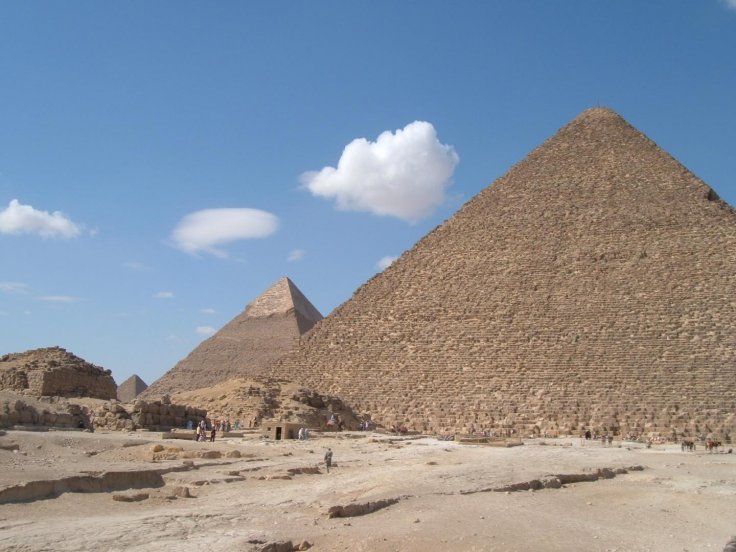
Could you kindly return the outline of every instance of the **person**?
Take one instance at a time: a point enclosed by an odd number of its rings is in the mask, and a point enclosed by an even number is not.
[[[193,423],[191,419],[188,419],[187,422],[187,428],[188,430],[192,430],[193,428]]]
[[[325,453],[325,454],[324,458],[326,467],[326,471],[329,473],[332,461],[332,458],[333,454],[330,447],[329,447]]]
[[[304,427],[300,427],[298,431],[298,440],[304,440]]]
[[[217,425],[213,424],[211,429],[210,436],[210,442],[215,442],[216,432],[216,426]]]
[[[199,442],[201,439],[200,440],[201,434],[201,426],[198,424],[196,428],[195,439],[195,441]]]

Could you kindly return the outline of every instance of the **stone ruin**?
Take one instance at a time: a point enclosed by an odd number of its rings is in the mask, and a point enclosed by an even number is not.
[[[6,354],[0,357],[0,388],[34,396],[89,397],[104,399],[116,399],[117,388],[110,371],[85,361],[60,347],[50,347],[32,350],[21,353]]]
[[[275,363],[272,374],[342,398],[355,412],[368,414],[383,425],[404,424],[419,431],[537,435],[578,434],[586,428],[626,435],[699,436],[711,434],[728,441],[736,429],[736,212],[702,181],[610,109],[594,108],[582,113],[420,241],[383,272],[370,280],[301,339],[301,346]]]
[[[31,397],[4,391],[0,393],[0,427],[8,428],[17,427],[54,428],[77,428],[133,431],[140,429],[163,431],[173,428],[185,428],[188,420],[197,423],[208,416],[206,410],[186,405],[172,404],[167,399],[152,401],[138,400],[131,404],[124,404],[114,400],[87,399],[56,397]]]

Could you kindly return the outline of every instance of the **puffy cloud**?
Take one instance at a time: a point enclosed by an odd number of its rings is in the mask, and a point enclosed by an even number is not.
[[[28,285],[24,283],[19,282],[5,281],[0,281],[0,292],[11,293],[24,293],[28,290]]]
[[[725,5],[729,8],[736,10],[736,0],[724,0]]]
[[[41,296],[34,298],[39,301],[59,303],[72,303],[76,302],[81,301],[81,298],[72,296],[54,295],[49,296]]]
[[[83,226],[73,222],[58,211],[51,213],[35,209],[29,205],[21,205],[17,199],[12,199],[6,209],[0,211],[0,234],[36,234],[44,238],[58,238],[69,239],[77,236],[81,233]]]
[[[287,259],[288,262],[293,262],[303,260],[305,255],[305,251],[301,249],[295,249],[290,252]]]
[[[216,332],[215,328],[214,328],[210,326],[199,326],[195,328],[195,332],[201,335],[208,336],[212,335]]]
[[[449,185],[459,158],[452,146],[440,144],[434,126],[428,122],[416,121],[393,133],[389,131],[383,132],[374,143],[359,137],[345,147],[336,168],[328,166],[316,172],[308,172],[301,175],[300,181],[313,195],[335,200],[339,210],[367,211],[382,216],[388,215],[410,222],[414,222],[427,216],[445,200],[445,190]]]
[[[384,256],[377,262],[377,266],[380,270],[384,270],[390,266],[398,257],[392,256]]]
[[[278,229],[279,220],[275,215],[261,210],[245,208],[220,208],[202,210],[186,215],[172,231],[171,238],[175,247],[187,253],[195,255],[202,252],[211,254],[223,258],[228,258],[227,252],[217,247],[224,244],[243,239],[268,237]]]
[[[158,299],[169,299],[174,297],[174,293],[169,291],[160,291],[153,295],[153,298]]]

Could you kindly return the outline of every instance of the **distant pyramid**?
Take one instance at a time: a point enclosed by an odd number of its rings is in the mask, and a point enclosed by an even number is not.
[[[322,316],[289,278],[283,277],[248,305],[243,312],[232,320],[219,331],[196,347],[189,355],[154,383],[143,394],[144,398],[212,386],[232,378],[257,376],[264,374],[269,365],[288,351]]]
[[[134,374],[117,387],[117,398],[122,402],[131,402],[141,393],[147,389],[147,385],[138,375]]]
[[[694,175],[610,109],[594,108],[582,113],[369,282],[304,337],[301,348],[279,360],[274,373],[341,398],[357,413],[366,413],[383,424],[404,423],[417,429],[436,432],[475,431],[578,434],[584,428],[630,433],[736,433],[736,212]]]

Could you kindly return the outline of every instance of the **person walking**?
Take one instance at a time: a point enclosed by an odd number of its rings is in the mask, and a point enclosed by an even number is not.
[[[333,454],[330,447],[329,447],[325,453],[324,459],[327,473],[329,473],[332,462],[332,458]]]

